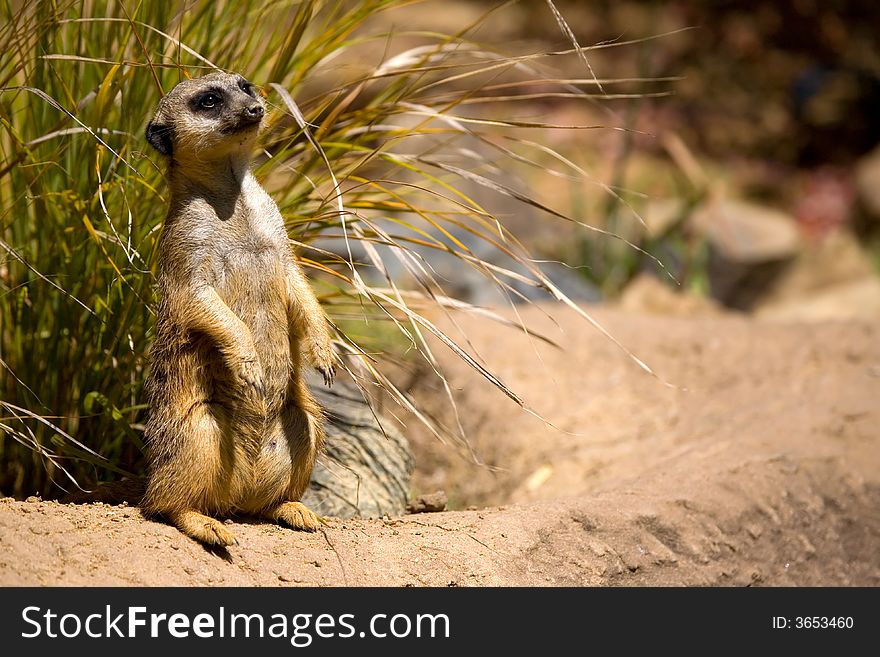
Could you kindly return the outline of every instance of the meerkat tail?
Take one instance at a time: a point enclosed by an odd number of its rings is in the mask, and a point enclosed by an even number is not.
[[[220,521],[193,510],[165,513],[169,521],[189,537],[207,545],[214,545],[223,547],[231,545],[237,542],[233,533],[228,530]]]

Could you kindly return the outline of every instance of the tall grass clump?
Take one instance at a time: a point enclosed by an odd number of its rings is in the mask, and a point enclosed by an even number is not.
[[[262,88],[270,107],[257,161],[257,174],[278,203],[300,255],[335,326],[337,347],[353,380],[365,391],[378,386],[442,437],[447,430],[430,421],[383,372],[386,360],[409,352],[427,361],[443,382],[430,344],[451,348],[517,403],[523,402],[470,353],[429,321],[427,309],[474,312],[502,322],[499,316],[451,297],[432,267],[431,253],[443,254],[489,279],[513,301],[523,285],[544,288],[550,296],[567,301],[496,215],[465,190],[481,189],[540,211],[549,220],[585,222],[541,204],[510,180],[518,167],[545,167],[548,151],[556,166],[545,173],[579,178],[586,173],[523,132],[540,132],[545,123],[512,120],[517,95],[589,98],[608,92],[588,72],[579,80],[545,80],[538,70],[549,53],[505,54],[469,39],[470,25],[453,35],[388,29],[380,15],[407,0],[190,2],[180,3],[95,0],[82,2],[6,2],[0,28],[0,492],[16,495],[54,495],[77,486],[138,471],[142,464],[141,397],[154,314],[153,267],[166,201],[159,156],[148,151],[142,132],[161,94],[180,81],[218,68],[240,72]],[[505,255],[510,265],[493,263],[469,246],[474,240]],[[589,50],[570,47],[567,55],[584,57]]]

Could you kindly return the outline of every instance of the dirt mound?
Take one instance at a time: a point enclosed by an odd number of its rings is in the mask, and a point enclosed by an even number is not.
[[[319,534],[295,533],[273,525],[233,523],[240,543],[227,554],[210,553],[169,526],[143,520],[136,508],[0,501],[0,584],[311,585],[689,584],[880,585],[880,369],[880,326],[867,324],[780,325],[758,323],[734,316],[654,317],[603,310],[596,317],[675,388],[644,373],[620,350],[567,311],[548,307],[525,309],[525,320],[561,343],[561,351],[479,322],[460,322],[480,355],[557,430],[517,408],[450,359],[451,385],[461,390],[459,412],[478,455],[496,471],[476,465],[414,431],[417,493],[445,488],[453,505],[508,505],[378,520],[335,520]]]

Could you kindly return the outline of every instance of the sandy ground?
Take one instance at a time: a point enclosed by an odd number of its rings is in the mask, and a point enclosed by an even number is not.
[[[734,316],[663,317],[603,309],[595,316],[674,388],[641,371],[623,352],[569,311],[552,307],[524,308],[523,317],[562,345],[558,350],[475,320],[460,321],[478,353],[554,428],[524,412],[449,357],[450,382],[459,392],[459,414],[477,455],[490,467],[478,466],[412,428],[417,458],[415,492],[445,489],[454,508],[479,507],[381,520],[332,521],[321,533],[304,534],[265,524],[230,523],[241,544],[222,554],[209,552],[167,525],[144,520],[135,508],[0,500],[0,585],[212,585],[880,585],[880,325],[847,323],[789,325],[762,323]],[[435,391],[421,383],[416,391],[442,415]]]

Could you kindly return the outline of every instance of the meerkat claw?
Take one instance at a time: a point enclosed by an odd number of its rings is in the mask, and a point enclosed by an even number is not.
[[[324,383],[327,387],[331,387],[333,384],[335,376],[335,368],[333,365],[325,366],[321,365],[316,368],[318,372],[322,375]]]

